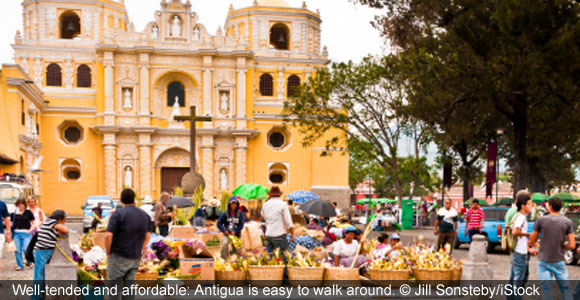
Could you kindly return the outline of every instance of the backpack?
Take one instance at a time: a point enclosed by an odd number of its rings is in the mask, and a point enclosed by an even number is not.
[[[517,212],[510,221],[508,225],[506,225],[502,232],[501,241],[501,248],[506,251],[510,252],[514,252],[517,242],[517,236],[513,235],[512,230],[513,232],[513,226],[515,221],[518,216],[523,214]]]

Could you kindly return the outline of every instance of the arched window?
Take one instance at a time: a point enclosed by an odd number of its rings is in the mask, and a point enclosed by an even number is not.
[[[281,23],[277,23],[271,28],[270,33],[270,45],[279,50],[288,50],[289,48],[289,30],[287,26]]]
[[[282,163],[274,163],[276,164],[272,164],[269,168],[268,177],[271,185],[272,184],[288,184],[288,179],[289,171],[287,165]]]
[[[62,76],[61,67],[57,64],[52,63],[48,66],[46,70],[46,85],[49,86],[62,86]]]
[[[300,95],[300,86],[301,82],[299,77],[295,75],[293,75],[288,78],[287,85],[287,96],[288,98],[292,97],[296,97]]]
[[[81,34],[81,24],[79,16],[75,12],[71,11],[67,11],[61,14],[59,21],[60,21],[60,39],[73,39]]]
[[[65,159],[61,161],[61,167],[60,165],[61,173],[61,181],[79,181],[81,177],[81,167],[80,162],[76,159]]]
[[[77,86],[80,87],[91,87],[91,72],[90,68],[86,65],[80,65],[77,69]]]
[[[169,106],[173,106],[175,101],[176,96],[178,98],[178,102],[180,107],[185,107],[185,91],[184,87],[182,83],[177,81],[176,81],[169,83],[167,90],[167,105]]]
[[[273,96],[273,78],[271,75],[267,74],[263,74],[260,78],[260,82],[259,86],[260,90],[260,94],[263,96]]]

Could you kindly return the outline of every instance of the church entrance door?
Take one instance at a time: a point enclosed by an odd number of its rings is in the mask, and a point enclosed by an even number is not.
[[[161,168],[161,191],[170,193],[174,191],[175,186],[181,187],[181,180],[184,175],[189,172],[189,168],[165,167]]]

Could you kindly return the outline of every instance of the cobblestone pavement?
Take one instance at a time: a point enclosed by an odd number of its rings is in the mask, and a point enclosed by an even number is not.
[[[8,253],[5,249],[1,261],[0,280],[4,280],[8,279],[15,280],[27,280],[33,278],[33,268],[27,268],[22,271],[15,271],[16,266],[14,253]],[[494,274],[494,279],[499,280],[503,280],[509,278],[509,269],[510,261],[508,253],[500,251],[499,247],[493,252],[488,255],[489,262]],[[422,229],[402,231],[401,234],[402,242],[407,243],[415,239],[422,235],[426,242],[434,243],[436,239],[432,232],[433,228],[422,228]],[[82,224],[78,223],[68,224],[66,225],[75,232],[71,233],[70,240],[74,242],[78,241],[82,228]],[[462,245],[460,249],[454,249],[452,256],[458,259],[467,259],[468,253],[468,245]],[[577,280],[580,276],[580,265],[570,265],[567,267],[571,280]],[[532,257],[530,261],[530,280],[537,280],[537,261],[536,257]],[[374,231],[369,234],[369,238],[373,239],[379,236],[379,232]]]
[[[25,267],[25,269],[21,271],[15,271],[16,267],[16,264],[14,252],[8,252],[5,247],[1,258],[0,269],[0,280],[33,280],[33,268],[29,268]],[[71,231],[69,238],[71,242],[77,242],[82,234],[82,223],[67,223],[66,225]]]

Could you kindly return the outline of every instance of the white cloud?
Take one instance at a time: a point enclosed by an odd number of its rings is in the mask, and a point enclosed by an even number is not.
[[[353,60],[358,61],[367,54],[378,54],[382,53],[384,43],[377,30],[370,25],[370,23],[377,11],[369,8],[354,4],[347,0],[306,0],[309,11],[320,9],[322,21],[322,45],[328,45],[329,56],[332,60],[339,61]],[[22,8],[20,0],[4,0],[0,12],[0,18],[3,30],[0,34],[0,63],[13,63],[13,52],[10,45],[14,42],[15,30],[22,30]],[[218,27],[224,25],[230,3],[236,8],[252,6],[252,0],[191,0],[192,8],[199,16],[199,22],[205,25],[211,34],[215,34]],[[160,0],[125,0],[126,5],[130,20],[134,23],[136,31],[142,31],[147,23],[153,20],[155,11],[160,9]],[[293,7],[302,7],[302,0],[286,0]]]

